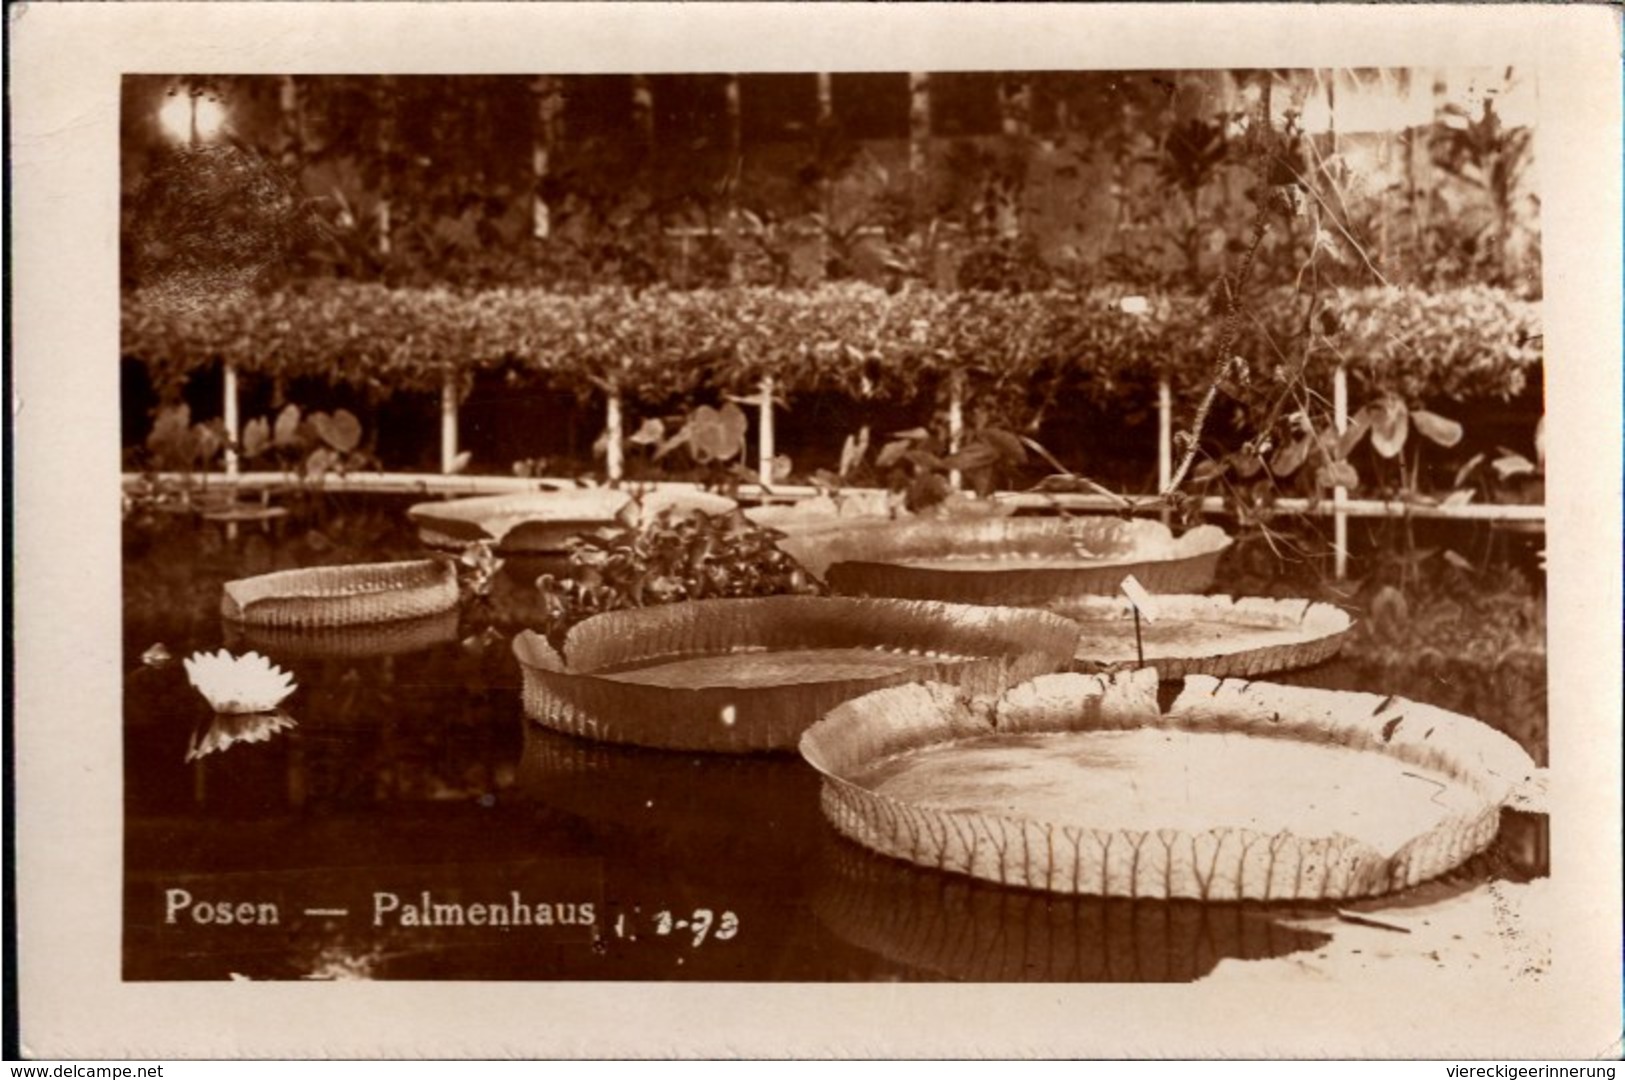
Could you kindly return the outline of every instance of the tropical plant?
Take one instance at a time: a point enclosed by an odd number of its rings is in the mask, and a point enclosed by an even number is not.
[[[749,470],[744,464],[748,419],[739,404],[757,404],[757,397],[726,401],[720,408],[702,404],[682,416],[669,418],[649,417],[626,442],[646,450],[652,466],[681,448],[692,464],[703,470],[702,484],[719,490],[734,491],[742,484],[760,484],[761,473]],[[770,480],[777,481],[788,479],[791,463],[787,456],[779,455],[773,463]]]
[[[603,612],[687,600],[791,594],[817,594],[819,587],[796,562],[777,547],[778,533],[751,524],[742,514],[710,515],[665,510],[640,524],[625,524],[582,534],[572,540],[568,571],[564,575],[544,574],[535,582],[543,597],[546,621],[540,629],[559,645],[568,628],[587,616]]]
[[[982,427],[966,432],[959,449],[950,453],[941,439],[923,427],[894,433],[875,455],[874,466],[889,490],[903,494],[904,507],[918,514],[935,508],[953,510],[961,504],[950,477],[957,471],[972,493],[984,497],[1005,485],[1030,460],[1024,439],[1000,428]]]
[[[1485,211],[1475,223],[1467,213],[1436,215],[1445,225],[1443,257],[1463,262],[1461,269],[1476,279],[1504,286],[1516,284],[1520,274],[1513,255],[1513,237],[1522,219],[1519,204],[1526,194],[1525,178],[1532,162],[1533,138],[1530,129],[1508,127],[1495,109],[1495,94],[1486,94],[1476,115],[1462,105],[1448,105],[1434,124],[1430,145],[1434,164],[1469,190],[1476,192]]]
[[[321,410],[304,415],[296,404],[288,404],[278,413],[274,421],[267,417],[254,418],[244,426],[238,451],[246,463],[268,458],[301,482],[318,481],[329,473],[339,475],[377,465],[376,459],[362,448],[363,427],[354,414],[342,408],[330,413]]]

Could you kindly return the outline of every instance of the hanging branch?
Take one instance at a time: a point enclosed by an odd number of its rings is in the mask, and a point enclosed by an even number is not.
[[[1190,431],[1177,434],[1174,441],[1183,447],[1180,461],[1161,495],[1167,499],[1180,487],[1197,455],[1202,432],[1221,385],[1228,378],[1238,359],[1233,350],[1239,336],[1243,314],[1241,300],[1242,290],[1250,276],[1256,253],[1268,229],[1270,200],[1260,202],[1254,221],[1251,240],[1234,281],[1224,279],[1226,290],[1226,312],[1218,346],[1219,359],[1215,365],[1209,385],[1199,405]]]
[[[1177,434],[1174,442],[1181,447],[1180,461],[1160,496],[1163,500],[1171,499],[1183,482],[1199,451],[1201,436],[1221,386],[1241,359],[1234,353],[1243,320],[1242,296],[1263,239],[1268,230],[1272,211],[1281,203],[1288,216],[1295,214],[1297,205],[1293,192],[1285,189],[1287,183],[1296,184],[1300,180],[1281,156],[1272,152],[1271,85],[1266,76],[1260,107],[1254,154],[1255,174],[1260,178],[1262,191],[1253,222],[1250,242],[1234,278],[1223,277],[1220,282],[1225,288],[1225,315],[1218,344],[1218,355],[1209,384],[1199,405],[1190,431]],[[1285,183],[1277,184],[1278,173]],[[1267,162],[1269,169],[1257,167]]]

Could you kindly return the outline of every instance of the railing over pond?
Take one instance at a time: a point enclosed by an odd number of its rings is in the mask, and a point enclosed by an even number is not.
[[[575,479],[460,475],[458,435],[458,392],[450,379],[441,391],[441,473],[354,472],[325,476],[315,483],[328,490],[449,496],[505,493],[574,486]],[[1350,498],[1346,487],[1337,486],[1330,500],[1290,497],[1275,499],[1270,507],[1277,512],[1334,518],[1334,569],[1338,579],[1347,576],[1349,518],[1386,517],[1545,524],[1546,508],[1542,505],[1476,504],[1432,504],[1414,501]],[[776,457],[773,377],[763,378],[756,401],[759,493],[746,493],[746,499],[764,502],[793,502],[820,494],[813,486],[774,483],[773,464]],[[1153,495],[1121,496],[1070,493],[1010,492],[999,497],[1019,509],[1091,512],[1159,512],[1167,505]],[[1172,392],[1167,378],[1161,378],[1156,389],[1158,490],[1165,490],[1171,477],[1173,457]],[[208,481],[242,489],[280,488],[298,482],[287,473],[274,471],[242,472],[236,455],[228,450],[222,474],[207,473]],[[613,484],[625,481],[620,442],[624,432],[622,396],[612,389],[606,396],[607,480]],[[957,450],[962,437],[965,403],[964,378],[949,381],[948,415],[950,451]],[[240,436],[238,387],[234,369],[226,367],[222,416],[233,441]],[[1333,374],[1333,408],[1335,429],[1341,434],[1350,424],[1346,370],[1338,365]],[[1209,496],[1200,501],[1203,512],[1221,514],[1230,510],[1223,498]],[[636,481],[637,488],[694,489],[693,483]],[[125,483],[140,482],[139,475],[125,474]],[[961,478],[955,472],[951,480],[957,488]],[[182,481],[178,473],[163,478]]]

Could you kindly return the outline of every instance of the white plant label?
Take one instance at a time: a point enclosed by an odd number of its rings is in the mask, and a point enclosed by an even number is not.
[[[1159,613],[1157,602],[1132,574],[1126,576],[1121,583],[1120,588],[1134,606],[1147,621],[1156,621]]]

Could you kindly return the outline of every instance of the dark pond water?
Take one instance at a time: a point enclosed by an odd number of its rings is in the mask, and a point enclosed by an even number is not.
[[[377,641],[249,642],[228,638],[217,613],[223,580],[293,566],[412,557],[420,551],[398,512],[369,509],[297,525],[221,527],[178,520],[128,529],[125,541],[125,807],[124,977],[133,980],[345,978],[523,980],[772,980],[1185,981],[1202,977],[1224,958],[1265,959],[1321,947],[1326,937],[1285,924],[1305,908],[1067,899],[983,885],[889,862],[838,839],[820,817],[818,778],[794,756],[713,757],[598,746],[544,731],[523,720],[509,636],[527,620],[535,567],[508,565],[490,604],[393,642],[394,654],[344,655],[387,647]],[[257,646],[297,678],[278,730],[225,731],[186,680],[179,658],[223,646]],[[1495,877],[1523,880],[1546,874],[1545,818],[1508,813],[1498,843],[1446,881],[1445,889],[1472,889]],[[1298,684],[1381,689],[1457,708],[1465,677],[1399,673],[1342,662],[1291,677]],[[1480,718],[1529,739],[1544,736],[1544,687],[1479,703]],[[176,661],[144,664],[143,652],[161,642]]]

